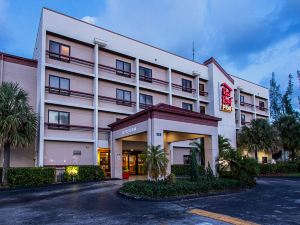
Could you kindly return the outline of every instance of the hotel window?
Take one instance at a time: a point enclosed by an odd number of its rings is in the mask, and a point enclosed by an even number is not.
[[[241,122],[244,126],[245,122],[245,114],[241,114]]]
[[[243,107],[244,103],[244,96],[240,95],[240,105],[242,105]]]
[[[183,155],[183,164],[185,165],[189,165],[190,164],[190,160],[191,156],[189,155]]]
[[[152,82],[152,69],[147,68],[143,67],[140,66],[139,69],[140,80],[148,82]]]
[[[266,164],[268,161],[268,157],[262,157],[262,164]]]
[[[183,102],[182,104],[182,108],[187,110],[192,111],[193,109],[193,105],[192,104]]]
[[[70,121],[70,113],[68,112],[58,111],[52,110],[48,110],[48,118],[49,128],[56,129],[69,129]]]
[[[120,105],[132,106],[130,105],[132,105],[131,100],[131,92],[129,91],[118,89],[116,91],[116,96],[117,98],[116,103]]]
[[[117,68],[116,74],[128,77],[131,77],[131,64],[120,60],[116,60],[116,70]]]
[[[153,105],[153,96],[144,94],[140,94],[140,98],[139,96],[141,106],[146,106],[146,107],[150,105]]]
[[[205,94],[205,91],[204,84],[199,84],[199,89],[200,93],[198,93],[202,96],[206,95]]]
[[[49,57],[55,59],[61,60],[63,61],[70,62],[70,46],[53,41],[50,40],[49,43]]]
[[[263,111],[265,110],[265,102],[263,101],[259,101],[259,109]]]
[[[204,106],[200,106],[200,113],[202,114],[206,114],[206,107]]]
[[[192,91],[192,81],[184,79],[182,79],[182,91],[189,92],[191,93]]]
[[[49,92],[52,93],[60,94],[65,95],[70,95],[70,79],[57,76],[51,75],[49,75]]]

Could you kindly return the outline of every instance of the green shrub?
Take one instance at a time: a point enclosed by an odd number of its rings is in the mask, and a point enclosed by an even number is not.
[[[55,168],[43,167],[27,167],[25,168],[10,168],[9,167],[7,176],[8,180],[8,185],[13,188],[18,187],[30,187],[51,184],[55,182]]]
[[[289,173],[294,173],[299,171],[299,165],[298,167],[297,163],[278,163],[276,164],[261,164],[259,165],[260,169],[260,174],[264,174],[262,175],[268,174],[272,174]]]
[[[171,183],[166,181],[160,181],[156,182],[150,181],[138,181],[126,182],[120,190],[121,194],[122,193],[128,194],[135,197],[154,198],[163,198],[180,196],[201,194],[213,192],[219,192],[234,189],[240,188],[240,182],[236,180],[219,178],[205,178],[200,178],[197,182],[193,182],[185,180],[180,180],[175,183]]]
[[[175,174],[177,176],[190,176],[191,169],[190,165],[171,165],[171,172]],[[206,174],[205,173],[205,169],[204,166],[198,165],[199,170],[199,174],[202,175]]]
[[[105,174],[103,170],[102,170],[100,166],[86,165],[82,166],[68,166],[66,167],[65,178],[66,181],[77,181],[81,182],[88,181],[95,181],[102,180],[105,178]]]
[[[191,181],[196,181],[198,180],[200,175],[197,161],[196,154],[196,149],[194,148],[192,148],[191,158],[190,171],[190,175]]]

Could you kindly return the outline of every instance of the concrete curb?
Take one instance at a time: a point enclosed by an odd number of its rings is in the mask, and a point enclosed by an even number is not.
[[[160,202],[170,202],[179,201],[196,199],[213,196],[217,196],[228,195],[238,193],[249,190],[250,189],[240,188],[239,189],[224,191],[218,192],[214,192],[199,194],[188,195],[175,197],[162,198],[158,198],[142,197],[128,194],[119,190],[118,191],[117,193],[120,195],[129,199],[140,201]]]

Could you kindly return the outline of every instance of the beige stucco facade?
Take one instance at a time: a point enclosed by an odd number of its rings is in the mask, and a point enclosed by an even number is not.
[[[48,9],[43,9],[38,31],[34,53],[34,60],[23,59],[15,60],[0,60],[2,66],[1,81],[16,81],[29,93],[30,103],[39,115],[39,127],[36,146],[20,152],[12,150],[12,166],[62,166],[74,164],[99,164],[102,152],[104,157],[109,151],[110,161],[109,172],[112,177],[120,177],[122,172],[122,160],[127,160],[123,154],[128,154],[128,160],[136,160],[143,146],[150,144],[160,144],[166,148],[170,157],[170,164],[183,164],[183,156],[187,154],[190,148],[189,142],[203,136],[205,140],[206,154],[212,166],[217,155],[217,135],[221,134],[230,139],[233,146],[236,147],[236,134],[241,127],[255,118],[269,118],[268,105],[268,89],[227,73],[213,57],[202,64],[189,60],[141,42]],[[221,119],[216,127],[212,127],[183,121],[154,119],[150,128],[149,121],[144,121],[135,125],[135,131],[129,135],[137,135],[135,140],[128,140],[129,136],[119,134],[133,128],[131,124],[122,131],[113,131],[110,125],[160,103],[182,108],[184,104],[191,104],[193,112],[207,115]],[[229,98],[232,98],[231,111],[227,112],[222,109],[222,86],[224,82],[231,90]],[[56,113],[57,124],[49,124],[49,110]],[[140,73],[141,68],[147,69],[149,75],[147,79]],[[63,118],[67,124],[61,124],[61,117],[67,114],[69,118]],[[244,96],[244,104],[240,103],[241,95]],[[240,118],[245,114],[245,124]],[[189,114],[188,109],[181,114]],[[62,83],[68,90],[61,88]],[[136,155],[132,156],[131,149]],[[160,132],[162,136],[155,136]],[[144,103],[147,98],[148,105]]]

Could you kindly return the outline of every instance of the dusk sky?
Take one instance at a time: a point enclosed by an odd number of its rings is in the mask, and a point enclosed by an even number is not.
[[[201,63],[213,55],[228,73],[241,77],[268,87],[271,73],[275,72],[277,79],[284,89],[287,83],[287,77],[290,72],[294,75],[295,93],[293,105],[297,105],[296,97],[299,93],[299,83],[296,77],[296,71],[300,69],[300,0],[209,0],[155,0],[151,1],[133,0],[33,0],[0,0],[0,51],[31,58],[40,15],[42,7],[46,7],[100,26],[172,52],[192,60],[192,43],[195,42],[195,60]]]

